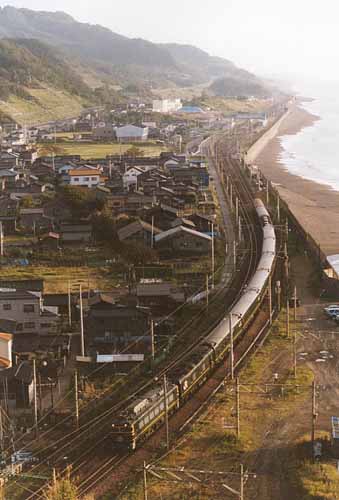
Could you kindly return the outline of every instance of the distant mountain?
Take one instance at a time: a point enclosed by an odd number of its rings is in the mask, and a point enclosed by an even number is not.
[[[81,74],[85,74],[87,69],[95,73],[100,80],[107,83],[115,82],[124,87],[133,84],[146,84],[150,87],[188,86],[210,82],[216,78],[231,77],[235,83],[238,79],[243,81],[242,71],[229,61],[221,58],[213,57],[198,48],[189,45],[171,44],[155,44],[142,39],[133,39],[117,34],[106,28],[96,25],[78,22],[68,15],[61,12],[43,12],[26,9],[19,9],[7,6],[0,9],[0,38],[34,38],[61,49],[68,60],[77,69],[81,68]],[[247,79],[259,84],[259,80],[252,74]]]

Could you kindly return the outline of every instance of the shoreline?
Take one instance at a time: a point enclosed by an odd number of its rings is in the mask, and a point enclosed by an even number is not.
[[[320,118],[301,108],[299,104],[305,100],[301,98],[298,103],[280,125],[277,135],[273,138],[269,142],[258,155],[254,163],[258,166],[264,175],[273,183],[300,223],[311,236],[319,243],[321,248],[326,255],[339,254],[339,193],[327,185],[309,180],[289,172],[280,159],[283,149],[280,138],[287,135],[294,135],[307,127],[313,126]]]

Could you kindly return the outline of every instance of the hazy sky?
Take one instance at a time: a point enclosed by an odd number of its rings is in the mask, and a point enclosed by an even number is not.
[[[195,44],[215,55],[223,56],[250,70],[265,74],[298,73],[321,76],[325,73],[327,77],[339,77],[339,68],[337,54],[339,43],[338,21],[339,17],[339,3],[335,0],[287,0],[283,2],[275,0],[129,0],[60,0],[56,2],[49,0],[11,0],[4,2],[0,0],[0,6],[8,5],[43,10],[63,10],[80,21],[103,25],[119,33],[133,37],[141,37],[157,42],[175,42]]]

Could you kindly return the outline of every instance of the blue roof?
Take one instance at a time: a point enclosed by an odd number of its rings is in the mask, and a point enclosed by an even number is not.
[[[184,106],[178,110],[180,111],[178,112],[187,113],[202,113],[204,112],[201,107],[195,106]]]

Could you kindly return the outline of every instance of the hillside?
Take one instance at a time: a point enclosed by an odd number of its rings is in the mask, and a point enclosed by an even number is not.
[[[40,121],[45,121],[66,116],[73,116],[79,113],[85,103],[89,102],[92,97],[92,92],[82,79],[63,59],[56,49],[36,40],[30,39],[2,39],[0,43],[0,110],[18,122],[33,123]]]
[[[28,9],[19,9],[7,6],[0,9],[0,38],[35,38],[58,48],[62,50],[70,62],[84,75],[87,70],[105,83],[116,83],[124,87],[132,84],[146,84],[155,88],[161,88],[175,86],[183,87],[202,84],[208,84],[216,78],[230,76],[236,81],[241,77],[241,70],[228,60],[211,56],[198,48],[189,45],[171,44],[155,44],[142,39],[133,39],[117,34],[106,28],[96,25],[78,22],[65,13],[33,11]],[[250,75],[254,83],[259,83],[255,76]]]

